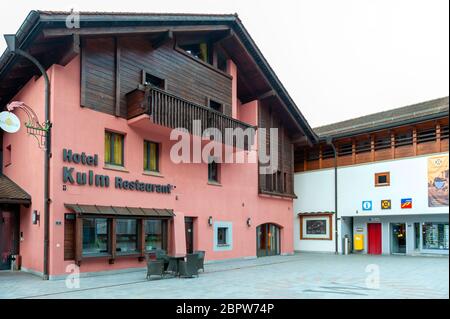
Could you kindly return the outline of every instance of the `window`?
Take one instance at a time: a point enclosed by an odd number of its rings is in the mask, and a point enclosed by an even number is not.
[[[225,72],[227,72],[227,59],[225,55],[221,52],[219,52],[221,51],[217,52],[217,68],[222,71]]]
[[[87,256],[92,255],[100,255],[109,253],[109,224],[107,219],[103,218],[83,218],[83,239],[82,254]]]
[[[423,245],[423,249],[438,250],[449,250],[449,223],[423,223],[422,225]]]
[[[405,132],[397,133],[395,136],[395,147],[405,146],[408,145],[412,145],[413,143],[413,138],[412,131],[409,131]]]
[[[216,161],[215,159],[210,159],[210,163],[208,163],[208,181],[210,182],[217,183],[221,182],[219,180],[219,165]]]
[[[166,220],[144,220],[145,234],[145,250],[166,249],[166,242],[167,224]]]
[[[447,125],[441,125],[440,130],[440,134],[441,134],[440,136],[441,140],[448,139],[449,137],[449,126]]]
[[[351,142],[347,142],[347,143],[340,144],[338,147],[338,155],[341,156],[351,155],[352,153],[352,149],[353,147]]]
[[[328,145],[324,145],[322,148],[322,159],[325,159],[334,158],[334,152],[332,147]]]
[[[378,150],[387,149],[391,147],[391,140],[390,136],[383,136],[381,137],[376,137],[375,142],[375,150]]]
[[[422,129],[417,131],[417,142],[418,144],[428,142],[437,140],[436,139],[436,129],[435,127],[431,127],[431,128]]]
[[[108,164],[122,166],[124,165],[124,135],[107,131],[105,133],[105,164]]]
[[[144,170],[146,171],[159,172],[159,144],[154,142],[146,141],[144,141]]]
[[[313,161],[318,160],[320,156],[319,153],[319,149],[315,148],[316,149],[312,149],[307,152],[307,161]]]
[[[158,88],[164,90],[165,88],[165,80],[144,71],[143,72],[143,81],[145,85],[150,85]]]
[[[218,102],[211,100],[209,100],[209,104],[208,106],[212,109],[219,112],[223,112],[222,109],[222,104]]]
[[[204,62],[212,64],[211,63],[209,45],[206,43],[199,43],[195,44],[191,44],[181,45],[179,47],[194,57],[199,59],[203,61]]]
[[[388,172],[384,172],[380,173],[376,173],[375,176],[375,186],[389,186],[390,184],[390,173]]]
[[[367,152],[370,152],[371,150],[371,140],[369,139],[363,139],[365,140],[360,140],[356,142],[356,154]]]
[[[227,240],[227,236],[228,228],[224,227],[218,227],[217,230],[217,244],[220,245],[227,245],[228,241]]]
[[[116,251],[120,253],[132,253],[137,251],[137,237],[138,239],[137,230],[137,219],[116,219]]]

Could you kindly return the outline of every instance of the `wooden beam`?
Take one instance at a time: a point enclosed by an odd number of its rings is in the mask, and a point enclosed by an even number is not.
[[[77,34],[73,34],[71,37],[70,41],[69,41],[66,49],[58,64],[64,66],[65,66],[74,58],[80,54],[80,36]]]
[[[168,29],[165,33],[160,36],[152,43],[152,47],[153,49],[157,49],[162,46],[168,42],[173,40],[173,31],[169,30]]]
[[[225,31],[229,30],[229,26],[225,25],[197,25],[195,26],[170,26],[169,28],[166,26],[145,26],[123,27],[88,27],[76,29],[61,28],[49,29],[43,30],[43,37],[46,38],[65,36],[76,34],[83,36],[104,35],[116,35],[139,34],[151,34],[165,32],[169,29],[173,32],[190,32],[221,31]]]
[[[120,116],[120,101],[121,101],[120,97],[121,79],[120,75],[121,65],[121,52],[120,41],[117,37],[114,39],[115,43],[115,114],[116,116]]]

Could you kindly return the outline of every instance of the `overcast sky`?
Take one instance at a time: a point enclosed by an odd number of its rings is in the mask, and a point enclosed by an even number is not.
[[[238,13],[244,24],[312,127],[449,95],[449,0],[232,0],[222,1],[210,0],[135,0],[131,1],[55,0],[17,0],[6,3],[2,0],[0,14],[0,30],[2,34],[15,33],[31,9],[53,10],[106,11],[216,13]],[[5,43],[0,38],[0,50],[4,51]]]

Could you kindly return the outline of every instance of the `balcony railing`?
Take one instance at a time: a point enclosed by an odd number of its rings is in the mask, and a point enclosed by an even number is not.
[[[145,113],[149,115],[154,123],[163,126],[175,129],[178,128],[184,128],[191,134],[195,135],[202,134],[205,129],[210,128],[215,128],[219,130],[221,134],[222,142],[238,146],[232,132],[237,129],[241,129],[245,131],[254,127],[244,122],[235,119],[213,109],[189,101],[160,89],[153,87],[146,87],[139,103],[142,107],[140,113],[136,108],[129,104],[129,114],[132,113],[134,117],[139,113],[143,114]],[[248,146],[253,144],[254,141],[255,129],[244,140],[244,148],[248,150]],[[194,120],[200,121],[201,125],[200,132],[194,129]],[[136,101],[136,98],[130,97],[130,101]]]

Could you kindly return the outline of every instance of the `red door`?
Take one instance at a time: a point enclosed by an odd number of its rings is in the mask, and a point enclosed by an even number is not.
[[[368,253],[371,254],[375,254],[377,255],[382,253],[382,242],[381,223],[369,223],[368,226]]]

